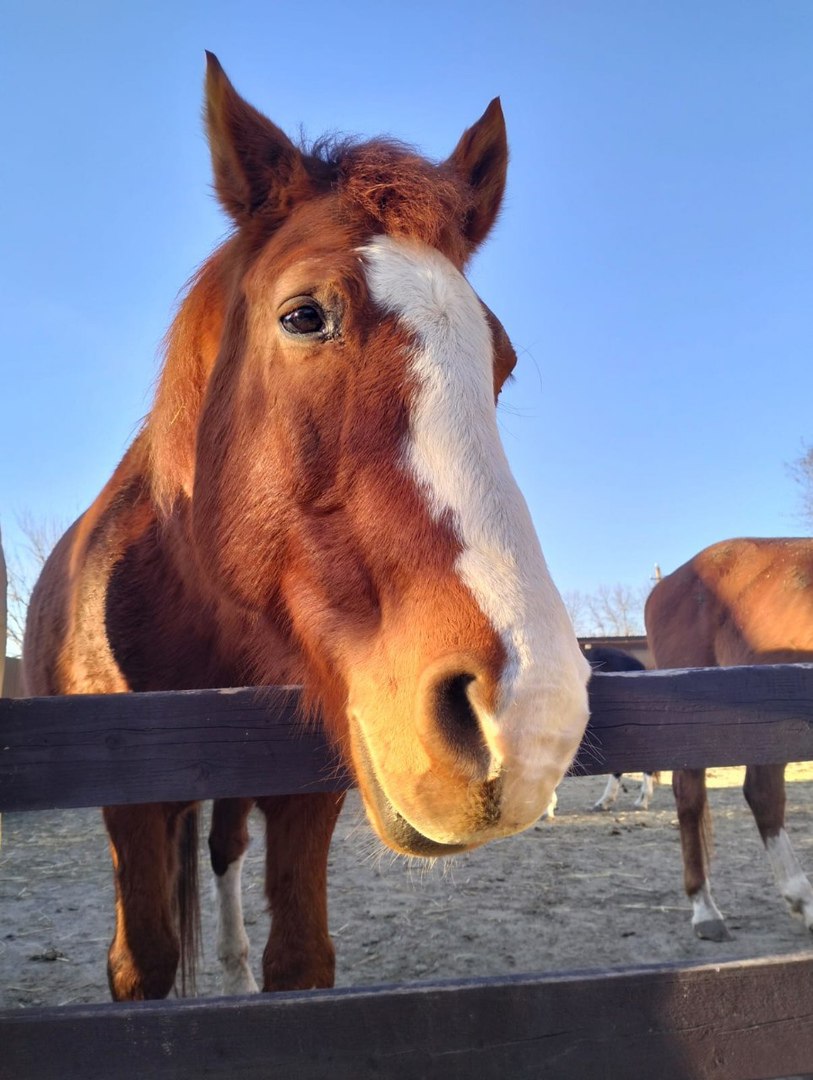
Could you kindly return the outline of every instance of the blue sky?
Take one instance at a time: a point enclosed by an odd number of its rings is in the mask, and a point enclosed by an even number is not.
[[[590,0],[326,4],[140,2],[60,4],[13,0],[0,17],[2,260],[2,423],[0,427],[0,518],[7,550],[19,545],[18,514],[70,521],[96,496],[149,406],[160,343],[182,285],[226,230],[211,193],[208,156],[199,118],[205,47],[215,51],[240,92],[289,132],[393,133],[442,159],[496,93],[502,96],[512,153],[508,194],[500,224],[472,267],[472,283],[506,326],[520,355],[520,369],[500,411],[505,444],[560,589],[590,592],[602,584],[642,585],[657,560],[667,572],[710,542],[733,536],[798,533],[798,491],[785,468],[813,438],[813,138],[813,4],[806,0]]]

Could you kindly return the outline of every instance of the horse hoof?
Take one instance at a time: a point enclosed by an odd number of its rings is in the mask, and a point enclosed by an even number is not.
[[[592,810],[595,812],[608,812],[612,807],[604,804],[600,801],[593,805]]]
[[[699,922],[693,927],[697,937],[701,939],[716,942],[722,942],[734,940],[723,920],[711,919]]]

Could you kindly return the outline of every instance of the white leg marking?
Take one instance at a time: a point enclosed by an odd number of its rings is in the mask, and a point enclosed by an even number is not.
[[[548,819],[554,819],[556,809],[558,805],[558,795],[556,790],[554,790],[549,803],[546,809],[541,816],[543,820]]]
[[[654,793],[654,783],[652,773],[643,772],[641,786],[639,794],[634,803],[634,808],[647,810]]]
[[[593,809],[597,811],[608,811],[614,804],[617,798],[620,787],[620,780],[611,774],[608,778],[604,793],[600,799],[594,804]]]
[[[504,780],[502,803],[504,816],[527,825],[541,814],[576,751],[587,721],[586,683],[591,669],[578,647],[571,622],[549,574],[527,506],[512,475],[499,436],[493,390],[493,340],[482,305],[462,274],[437,249],[380,235],[362,249],[370,295],[386,310],[395,313],[416,338],[409,368],[419,386],[412,404],[406,460],[436,518],[452,519],[462,547],[455,570],[503,641],[508,656],[498,707],[491,715],[472,697],[471,701],[492,754],[494,773],[502,769]]]
[[[765,844],[767,852],[778,888],[793,913],[799,915],[803,920],[807,929],[813,931],[813,890],[799,863],[784,827],[776,837],[769,838]]]
[[[719,924],[719,933],[700,933],[701,937],[708,937],[713,940],[724,940],[730,937],[726,929],[723,916],[716,904],[710,890],[708,883],[704,883],[700,890],[691,897],[693,912],[691,922],[693,928],[711,927],[715,924]]]
[[[225,995],[254,993],[259,990],[249,966],[249,943],[244,926],[241,896],[241,873],[245,854],[230,864],[222,876],[215,875],[218,914],[217,933],[217,954],[222,966],[222,988]]]

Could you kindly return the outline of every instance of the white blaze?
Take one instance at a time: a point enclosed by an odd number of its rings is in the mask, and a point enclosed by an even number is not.
[[[587,717],[586,684],[590,670],[577,645],[573,628],[546,566],[526,504],[511,473],[498,433],[493,387],[493,341],[483,307],[463,275],[439,251],[422,244],[378,236],[362,249],[371,296],[381,307],[397,316],[416,338],[410,366],[419,388],[412,407],[407,461],[426,496],[433,517],[451,514],[462,549],[455,569],[503,641],[508,658],[496,714],[489,716],[478,710],[480,722],[497,766],[508,766],[503,801],[513,802],[512,812],[523,818],[540,796],[539,786],[554,785],[568,766],[582,736]],[[521,789],[511,791],[512,781],[522,779]]]

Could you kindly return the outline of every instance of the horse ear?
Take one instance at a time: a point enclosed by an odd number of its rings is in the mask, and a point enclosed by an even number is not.
[[[207,69],[205,93],[205,118],[212,160],[215,188],[221,204],[238,225],[260,214],[263,218],[283,216],[295,199],[295,189],[308,183],[302,154],[280,129],[238,95],[214,54],[207,51]]]
[[[446,164],[458,177],[468,184],[472,192],[472,204],[464,228],[464,233],[473,250],[483,241],[494,224],[502,202],[506,181],[508,150],[504,118],[499,98],[495,98],[478,121],[464,133]]]

